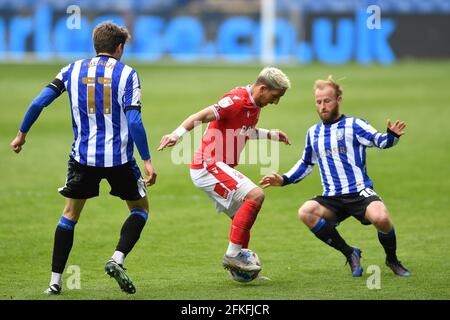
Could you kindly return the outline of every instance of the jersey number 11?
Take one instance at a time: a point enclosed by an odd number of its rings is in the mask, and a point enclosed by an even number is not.
[[[87,99],[88,113],[92,114],[96,114],[95,93],[95,77],[82,77],[82,83],[87,85]],[[111,114],[111,78],[99,77],[97,79],[97,83],[103,85],[103,114]]]

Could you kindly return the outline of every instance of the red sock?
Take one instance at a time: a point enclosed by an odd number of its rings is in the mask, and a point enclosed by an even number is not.
[[[247,249],[248,249],[250,237],[250,231],[249,231],[245,233],[244,232],[244,236],[242,242],[243,240],[242,246],[242,248]]]
[[[247,247],[249,242],[250,234],[250,230],[254,223],[256,219],[258,213],[261,207],[258,203],[251,200],[244,200],[243,204],[240,207],[236,213],[232,221],[230,235],[230,241],[233,243],[242,245],[243,247]]]

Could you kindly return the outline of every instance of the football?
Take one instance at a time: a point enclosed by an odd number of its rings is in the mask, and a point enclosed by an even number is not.
[[[229,270],[231,276],[233,280],[240,282],[250,282],[257,278],[261,270],[257,271],[241,271]],[[257,254],[251,250],[249,249],[242,249],[242,251],[246,251],[249,252],[250,256],[250,260],[254,263],[259,266],[261,266],[260,260]]]

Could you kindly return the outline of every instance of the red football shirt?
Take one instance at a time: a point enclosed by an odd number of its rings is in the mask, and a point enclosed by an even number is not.
[[[249,130],[253,130],[258,122],[260,112],[260,108],[255,103],[250,92],[250,86],[244,87],[237,87],[226,94],[215,104],[211,106],[216,116],[216,120],[209,123],[203,136],[200,148],[195,152],[191,166],[191,168],[196,169],[203,168],[203,163],[210,164],[216,162],[223,162],[232,167],[237,166],[240,155],[248,139]]]

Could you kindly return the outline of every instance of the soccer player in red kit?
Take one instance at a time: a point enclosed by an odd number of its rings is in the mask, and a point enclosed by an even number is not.
[[[250,237],[250,231],[265,198],[264,191],[244,175],[235,169],[238,164],[239,157],[248,139],[270,139],[290,144],[288,137],[284,132],[277,130],[269,130],[256,127],[261,109],[268,104],[277,104],[290,86],[289,78],[280,70],[272,67],[267,67],[262,70],[255,82],[251,85],[235,88],[223,96],[217,103],[207,107],[185,119],[179,127],[170,134],[163,136],[158,150],[174,146],[181,137],[196,126],[208,122],[207,128],[203,136],[201,146],[196,152],[191,164],[190,174],[194,185],[205,192],[215,202],[217,212],[225,212],[232,220],[229,245],[223,259],[223,265],[226,269],[240,271],[259,271],[261,267],[253,263],[247,250]]]

